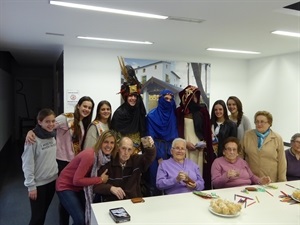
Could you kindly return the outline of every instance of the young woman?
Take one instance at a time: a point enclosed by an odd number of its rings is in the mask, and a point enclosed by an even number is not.
[[[82,146],[84,139],[86,130],[91,121],[94,104],[93,100],[89,96],[81,97],[75,107],[74,113],[64,113],[56,117],[55,120],[56,137],[57,147],[56,158],[57,160],[59,173],[63,170],[66,165],[82,150]],[[63,207],[59,206],[60,225],[69,225],[69,215]],[[34,143],[35,139],[35,135],[33,131],[29,131],[26,137],[26,142]]]
[[[92,187],[86,189],[84,194],[84,187],[92,186],[93,184],[107,183],[108,177],[105,170],[100,177],[97,177],[97,172],[100,167],[109,162],[111,153],[116,151],[116,138],[113,133],[114,132],[108,130],[108,131],[103,132],[93,148],[86,149],[78,154],[61,172],[56,183],[56,191],[61,203],[71,216],[75,225],[88,225],[90,222],[90,203],[92,203]],[[86,210],[86,217],[85,214],[85,208]]]
[[[240,99],[235,96],[230,96],[227,101],[227,107],[231,114],[229,115],[229,119],[237,124],[237,137],[240,141],[244,135],[245,131],[249,130],[251,129],[251,125],[249,119],[244,115],[242,103],[241,103]]]
[[[225,102],[222,100],[217,100],[213,105],[211,113],[211,119],[213,138],[213,145],[215,153],[217,157],[221,157],[223,154],[223,143],[225,139],[231,136],[233,137],[237,137],[237,129],[236,124],[229,119]]]
[[[38,123],[34,129],[34,133],[36,136],[36,142],[32,144],[28,143],[25,143],[24,150],[22,157],[22,166],[25,178],[24,184],[28,189],[28,195],[30,200],[31,212],[31,217],[29,225],[37,225],[44,224],[47,211],[54,195],[55,191],[55,182],[58,173],[58,169],[56,159],[56,145],[54,128],[55,126],[55,113],[50,109],[43,109],[38,113],[37,120]]]
[[[108,101],[104,100],[100,102],[99,101],[96,112],[97,114],[95,119],[89,126],[87,130],[85,139],[84,144],[84,149],[88,148],[89,147],[93,147],[97,141],[97,140],[101,134],[105,131],[110,129],[111,117],[111,105]]]

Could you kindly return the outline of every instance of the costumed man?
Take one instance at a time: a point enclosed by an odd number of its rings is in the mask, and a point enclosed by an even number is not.
[[[172,156],[170,151],[173,140],[178,137],[177,123],[176,114],[176,105],[173,92],[169,90],[162,90],[159,95],[158,106],[150,111],[147,116],[147,132],[154,140],[155,145],[157,150],[155,159],[150,166],[146,174],[146,178],[150,193],[147,195],[153,196],[160,195],[161,191],[156,188],[156,177],[158,166],[161,162],[163,160],[169,159]]]
[[[200,91],[196,86],[189,85],[179,93],[180,100],[181,98],[180,106],[176,109],[179,137],[184,138],[187,142],[187,150],[186,157],[194,161],[199,167],[203,178],[205,182],[205,189],[211,189],[211,165],[215,157],[212,146],[212,138],[210,118],[209,113],[205,104],[200,104]]]
[[[135,71],[131,66],[127,65],[125,67],[124,59],[120,56],[119,61],[122,75],[124,76],[125,82],[122,84],[120,92],[124,101],[124,103],[117,108],[113,115],[111,123],[111,129],[117,132],[121,137],[126,136],[132,140],[134,144],[134,150],[133,154],[138,154],[141,150],[141,137],[145,136],[146,132],[146,110],[142,98],[140,94],[141,88],[141,84],[138,80],[136,76]]]

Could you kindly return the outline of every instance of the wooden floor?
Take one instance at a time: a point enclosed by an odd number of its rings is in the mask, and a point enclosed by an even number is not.
[[[29,224],[30,216],[31,214],[27,188],[23,185],[24,179],[21,164],[21,156],[23,144],[14,143],[11,141],[0,152],[0,209],[0,225],[24,225]],[[47,214],[45,225],[58,225],[58,199],[55,193],[55,195]]]

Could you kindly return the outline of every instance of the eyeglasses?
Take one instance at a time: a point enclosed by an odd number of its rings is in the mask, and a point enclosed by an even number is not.
[[[225,150],[230,151],[238,151],[238,149],[236,148],[225,148]]]
[[[172,147],[173,150],[180,151],[185,151],[187,149],[182,147],[180,147],[182,148],[178,147]]]
[[[297,143],[295,144],[300,144],[300,141],[297,141],[293,140],[292,142]]]
[[[268,121],[255,121],[255,124],[260,124],[264,125],[268,123]]]

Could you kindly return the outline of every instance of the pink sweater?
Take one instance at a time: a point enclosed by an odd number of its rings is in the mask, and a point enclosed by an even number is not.
[[[212,184],[214,188],[223,188],[241,186],[245,185],[258,184],[259,182],[260,178],[254,175],[246,161],[239,157],[238,157],[236,162],[232,163],[228,162],[225,158],[226,157],[221,157],[216,159],[215,159],[213,163],[211,168]],[[227,171],[231,169],[238,170],[240,174],[239,177],[229,179],[227,176]]]
[[[94,161],[94,149],[90,148],[79,153],[61,172],[57,180],[56,181],[56,191],[62,191],[67,190],[78,191],[82,190],[84,186],[87,186],[97,184],[102,182],[101,178],[97,177],[90,177],[90,173],[92,169]]]

